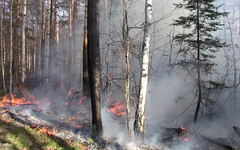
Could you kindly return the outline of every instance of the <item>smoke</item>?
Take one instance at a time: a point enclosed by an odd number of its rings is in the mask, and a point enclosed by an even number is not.
[[[150,86],[148,94],[148,98],[146,112],[146,116],[148,124],[152,124],[155,125],[161,122],[166,122],[171,121],[176,119],[178,115],[182,113],[191,103],[193,99],[193,96],[191,92],[189,93],[194,87],[193,83],[194,83],[184,72],[180,72],[176,74],[175,74],[170,77],[167,76],[162,78],[158,81],[154,83],[150,83],[149,86]],[[190,113],[191,110],[186,111]]]

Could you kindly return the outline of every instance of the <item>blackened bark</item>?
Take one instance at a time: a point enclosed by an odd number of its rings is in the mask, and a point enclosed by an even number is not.
[[[99,38],[99,0],[89,0],[88,3],[88,15],[87,19],[88,25],[88,31],[87,29],[88,35],[88,59],[89,65],[90,93],[91,97],[92,113],[92,131],[93,133],[101,136],[103,131],[102,124],[101,115],[101,111],[100,90],[100,59]]]
[[[87,8],[88,10],[87,5],[87,0],[85,0],[85,11],[84,26],[84,36],[83,51],[83,95],[87,96],[85,95],[89,96],[89,82],[88,67],[88,54],[87,47],[88,43],[87,32]]]

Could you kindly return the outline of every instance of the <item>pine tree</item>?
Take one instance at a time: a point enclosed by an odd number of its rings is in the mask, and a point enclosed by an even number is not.
[[[203,94],[204,87],[203,86],[204,80],[202,76],[204,72],[205,75],[211,73],[215,64],[213,59],[216,57],[216,53],[227,44],[223,43],[219,37],[215,36],[217,32],[223,24],[220,22],[220,18],[228,14],[224,12],[219,12],[218,9],[222,6],[215,6],[214,3],[215,0],[183,0],[183,3],[177,4],[173,4],[177,7],[175,8],[184,9],[189,12],[187,16],[181,16],[174,21],[173,25],[180,26],[185,29],[186,33],[177,34],[175,37],[175,41],[185,45],[179,50],[179,54],[181,54],[182,58],[179,63],[181,65],[187,68],[191,68],[196,70],[197,76],[198,100],[194,118],[194,122],[197,122],[197,119],[200,108],[200,106],[205,98]]]

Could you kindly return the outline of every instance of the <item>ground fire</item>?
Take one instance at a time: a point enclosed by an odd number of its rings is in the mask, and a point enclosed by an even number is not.
[[[109,98],[107,99],[108,107],[108,112],[110,112],[118,116],[122,116],[126,115],[126,105],[119,99],[115,99]]]

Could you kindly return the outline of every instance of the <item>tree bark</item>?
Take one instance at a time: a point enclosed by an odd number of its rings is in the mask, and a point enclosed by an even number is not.
[[[0,34],[1,32],[0,39],[1,37],[0,41],[0,45],[1,51],[0,50],[1,54],[1,65],[2,69],[1,67],[2,73],[2,78],[4,93],[6,93],[5,76],[4,61],[3,58],[4,60],[3,51],[3,10],[1,10],[0,23],[0,30],[1,28]]]
[[[21,82],[24,83],[25,79],[25,74],[26,70],[25,66],[26,68],[25,61],[25,39],[26,41],[25,34],[25,30],[26,14],[26,10],[27,0],[23,0],[23,10],[22,25],[22,60],[21,58],[22,62],[22,67]]]
[[[13,83],[12,76],[12,72],[13,58],[13,43],[12,28],[12,16],[13,4],[13,0],[11,0],[10,3],[10,69],[9,67],[10,71],[9,69],[10,75],[10,82],[9,89],[10,99],[12,95],[12,81]]]
[[[79,2],[78,0],[74,0],[73,7],[73,13],[72,28],[72,49],[71,53],[72,59],[71,57],[72,61],[71,64],[72,64],[70,69],[71,74],[70,78],[71,78],[70,83],[73,87],[74,84],[73,81],[77,81],[77,80],[76,76],[77,72],[75,69],[76,67],[76,63],[77,49],[76,32],[77,32],[76,28],[78,17],[78,10]]]
[[[142,61],[141,72],[140,81],[139,94],[136,112],[135,116],[134,129],[135,134],[138,139],[144,140],[144,133],[145,117],[145,113],[147,97],[148,78],[149,74],[148,75],[149,69],[149,56],[150,44],[152,29],[151,21],[152,19],[152,0],[146,0],[145,3],[145,16],[144,33],[142,51]]]
[[[41,73],[40,78],[41,76],[40,82],[43,83],[45,82],[45,73],[46,75],[45,68],[45,50],[46,52],[45,47],[45,42],[46,34],[45,36],[46,32],[45,34],[46,30],[46,22],[45,18],[46,20],[45,7],[45,0],[42,0],[42,25],[41,30],[42,34],[41,39],[41,64],[40,62],[41,66]]]
[[[45,81],[48,85],[49,77],[49,62],[50,46],[50,29],[51,23],[50,25],[51,15],[51,0],[48,0],[47,16],[46,34],[45,49]]]
[[[55,86],[58,87],[60,86],[60,77],[59,75],[61,71],[60,70],[60,55],[59,40],[59,11],[58,13],[59,9],[59,5],[58,0],[55,0],[55,47],[54,47],[56,55],[55,60],[54,58],[55,62],[56,72],[54,76],[56,77]]]
[[[88,43],[87,32],[87,9],[88,11],[87,1],[89,0],[85,0],[85,10],[84,25],[84,35],[83,50],[83,95],[87,95],[88,97],[89,93],[89,82],[88,67],[88,54],[87,47]]]
[[[130,81],[129,76],[130,72],[129,67],[129,57],[130,47],[129,34],[128,17],[128,8],[126,0],[123,0],[123,47],[125,51],[125,88],[124,93],[126,105],[127,124],[128,136],[130,139],[131,137],[130,120]]]
[[[55,70],[55,66],[54,61],[55,57],[53,57],[57,54],[55,54],[54,45],[54,28],[53,21],[54,23],[53,17],[54,13],[53,15],[53,4],[54,6],[53,1],[55,0],[49,0],[51,1],[50,4],[50,11],[49,9],[50,17],[49,32],[49,62],[48,66],[49,64],[48,68],[49,72],[48,70],[48,82],[52,82],[51,83],[53,86],[53,82],[54,74],[53,76],[54,71],[52,70]]]
[[[69,0],[69,29],[68,33],[69,32],[68,42],[69,46],[68,44],[67,55],[66,63],[67,77],[68,75],[67,81],[67,85],[70,90],[71,86],[70,79],[69,77],[71,76],[72,58],[72,0]]]
[[[91,100],[92,110],[92,131],[93,133],[101,136],[103,131],[102,125],[101,112],[100,90],[100,59],[99,38],[99,0],[89,0],[88,3],[88,17],[87,15],[88,21],[87,19],[88,25],[88,31],[87,29],[88,37],[88,59],[89,69],[90,89]]]

